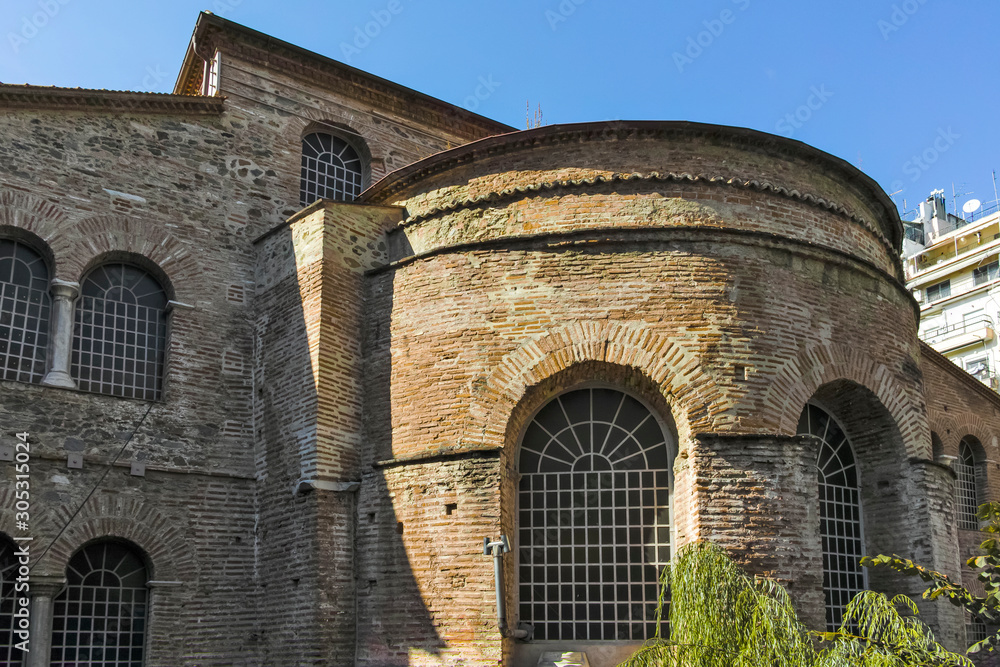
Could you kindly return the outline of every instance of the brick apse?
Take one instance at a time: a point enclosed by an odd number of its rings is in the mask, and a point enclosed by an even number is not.
[[[872,180],[842,160],[795,141],[744,129],[678,122],[616,122],[542,127],[521,132],[205,13],[200,16],[173,95],[0,85],[0,280],[6,319],[0,319],[0,445],[10,450],[24,431],[30,444],[30,526],[16,524],[16,460],[0,462],[0,554],[11,564],[12,538],[31,536],[32,665],[104,659],[113,645],[131,665],[533,665],[542,649],[584,648],[594,666],[611,664],[649,634],[657,568],[680,544],[716,540],[752,570],[781,579],[813,628],[838,617],[838,599],[861,587],[915,593],[915,582],[853,568],[853,555],[895,551],[954,574],[980,535],[964,518],[970,503],[998,498],[998,397],[917,340],[918,308],[901,281],[901,222],[892,203]],[[513,547],[503,558],[508,631],[530,631],[530,641],[501,635],[497,624],[492,559],[483,554],[483,538],[504,535]],[[976,627],[949,606],[927,605],[922,613],[946,645],[959,646]],[[151,313],[139,342],[128,317],[138,309]],[[111,588],[86,583],[102,567],[117,573]],[[116,616],[86,595],[117,595]],[[0,655],[17,656],[0,626]]]

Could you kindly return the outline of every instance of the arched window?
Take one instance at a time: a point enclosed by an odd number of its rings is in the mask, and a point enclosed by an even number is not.
[[[812,435],[819,440],[819,449],[816,461],[819,485],[820,531],[822,543],[825,604],[828,630],[836,630],[840,626],[846,604],[859,592],[866,588],[866,574],[859,561],[864,555],[859,474],[852,447],[844,431],[833,417],[820,407],[810,404],[803,412],[798,427],[798,434]]]
[[[351,201],[359,195],[363,188],[363,165],[357,151],[340,137],[327,133],[316,132],[305,136],[302,141],[302,152],[300,194],[300,205],[305,206],[319,199],[328,199]]]
[[[144,658],[147,611],[147,570],[140,556],[126,545],[118,542],[103,541],[88,545],[74,555],[67,568],[67,585],[53,602],[53,615],[51,660],[53,664],[82,664],[105,667],[141,666]]]
[[[6,239],[0,239],[0,379],[40,383],[45,373],[50,311],[49,282],[48,268],[41,255],[22,243]]]
[[[979,524],[977,517],[977,510],[979,502],[976,475],[976,467],[973,449],[967,437],[960,442],[959,458],[952,464],[956,474],[957,510],[959,528],[966,530],[979,530]]]
[[[160,284],[145,271],[127,264],[117,263],[102,265],[88,275],[81,285],[81,298],[76,309],[72,372],[82,390],[124,397],[157,400],[160,395],[166,334],[166,316],[167,296]]]
[[[536,640],[644,640],[654,635],[658,569],[670,559],[670,480],[668,451],[672,448],[659,422],[641,402],[619,391],[602,388],[585,388],[564,393],[547,403],[531,421],[522,439],[519,461],[519,582],[520,620],[532,623]]]
[[[15,555],[16,548],[13,541],[5,535],[0,534],[0,665],[8,665],[16,667],[22,664],[24,652],[14,646],[21,640],[12,632],[15,628],[13,615],[15,606],[15,598],[24,596],[24,594],[15,595],[15,580],[17,573],[18,561]]]

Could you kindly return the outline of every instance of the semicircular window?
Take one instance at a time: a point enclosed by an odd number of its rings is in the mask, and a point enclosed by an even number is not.
[[[15,601],[19,596],[15,596],[15,583],[19,563],[14,542],[4,534],[0,534],[0,665],[8,665],[12,667],[20,667],[25,652],[16,645],[21,642],[22,638],[15,634],[15,622],[14,613]]]
[[[797,430],[798,434],[812,435],[820,441],[816,462],[819,481],[820,531],[822,543],[824,583],[827,629],[833,631],[840,627],[846,605],[856,594],[866,588],[866,574],[859,561],[865,554],[858,468],[852,447],[845,432],[834,418],[819,406],[809,404],[803,412]]]
[[[81,298],[76,309],[72,372],[82,390],[130,398],[157,400],[160,396],[166,335],[166,316],[167,296],[158,281],[142,269],[122,263],[101,265],[88,275],[81,285]]]
[[[670,496],[669,451],[673,449],[658,421],[641,402],[617,390],[589,387],[560,394],[541,409],[528,426],[521,443],[518,530],[520,620],[534,625],[534,638],[541,640],[644,640],[654,635],[659,570],[670,558]]]
[[[316,132],[305,136],[302,141],[301,175],[300,188],[300,205],[305,206],[319,199],[329,199],[345,201],[352,201],[361,193],[363,182],[363,167],[361,158],[353,147],[340,137],[327,133]]]
[[[42,382],[45,372],[50,311],[49,280],[48,268],[41,255],[22,243],[6,239],[0,239],[0,379],[36,383]]]
[[[82,664],[100,666],[142,666],[146,632],[148,572],[142,560],[128,545],[106,540],[86,546],[74,555],[67,568],[67,585],[53,601],[51,664]]]

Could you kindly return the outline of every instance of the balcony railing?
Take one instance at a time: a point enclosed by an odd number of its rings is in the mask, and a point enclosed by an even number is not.
[[[982,315],[956,324],[927,330],[922,337],[927,344],[940,352],[955,349],[983,340],[992,339],[995,329],[993,322],[988,316]]]
[[[969,214],[969,222],[982,219],[1000,210],[1000,201],[995,201],[993,203],[983,207],[981,209]]]

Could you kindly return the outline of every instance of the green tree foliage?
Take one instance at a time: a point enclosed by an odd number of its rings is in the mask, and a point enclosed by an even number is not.
[[[965,587],[951,580],[947,575],[925,568],[895,554],[891,556],[881,555],[863,558],[861,563],[869,567],[886,566],[908,575],[918,577],[929,584],[922,596],[927,599],[943,598],[965,609],[985,623],[1000,624],[1000,541],[996,536],[1000,531],[1000,503],[992,502],[981,505],[976,513],[982,524],[981,530],[993,535],[979,546],[983,554],[969,559],[966,564],[976,572],[977,579],[983,584],[985,595],[981,596],[974,595]],[[967,653],[975,653],[983,649],[994,651],[1000,644],[1000,632],[970,646]]]
[[[696,543],[682,548],[661,576],[661,595],[658,613],[669,611],[670,637],[655,636],[620,667],[909,667],[915,665],[972,667],[972,663],[965,657],[949,652],[935,642],[929,629],[916,618],[916,606],[904,595],[890,600],[880,594],[867,591],[856,597],[847,607],[843,626],[835,633],[811,632],[799,621],[787,592],[773,580],[746,575],[719,546],[709,543]]]

